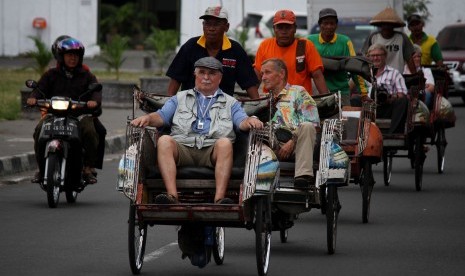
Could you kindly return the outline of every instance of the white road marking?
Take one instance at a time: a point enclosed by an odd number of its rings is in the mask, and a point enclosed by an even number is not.
[[[171,243],[166,245],[154,251],[149,254],[145,255],[144,260],[144,262],[149,262],[154,260],[171,251],[174,250],[175,246],[176,248],[178,244],[177,242],[173,242]]]

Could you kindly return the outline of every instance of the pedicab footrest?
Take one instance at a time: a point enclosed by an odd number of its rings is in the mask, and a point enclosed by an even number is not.
[[[177,204],[163,205],[144,204],[138,205],[138,210],[141,217],[144,221],[155,221],[159,224],[172,224],[173,222],[188,221],[222,222],[226,223],[237,224],[244,220],[243,219],[240,205],[199,204],[188,204],[181,203]]]

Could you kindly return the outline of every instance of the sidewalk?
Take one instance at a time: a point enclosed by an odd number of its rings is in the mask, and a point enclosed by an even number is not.
[[[21,172],[34,170],[37,168],[33,146],[33,140],[32,135],[39,118],[38,113],[36,119],[22,119],[10,121],[0,121],[0,176],[4,176],[13,175]],[[127,118],[132,118],[132,109],[116,109],[104,108],[102,116],[100,118],[107,130],[106,143],[106,154],[122,152],[125,145],[125,133]],[[135,116],[142,115],[141,110]]]

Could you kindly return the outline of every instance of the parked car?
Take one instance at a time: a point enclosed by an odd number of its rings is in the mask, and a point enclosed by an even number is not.
[[[244,40],[245,44],[244,47],[249,56],[254,57],[261,42],[266,38],[274,36],[273,29],[273,19],[276,11],[262,11],[258,12],[249,12],[238,26],[234,29],[232,31],[231,37],[240,42]],[[294,12],[296,16],[297,32],[296,31],[297,36],[304,37],[308,36],[307,19],[306,13],[302,13]]]
[[[349,37],[353,43],[354,49],[358,55],[362,55],[361,50],[366,39],[371,33],[377,30],[376,26],[370,25],[369,23],[372,17],[348,17],[346,18],[338,18],[338,27],[336,31],[338,33],[343,34]],[[311,34],[320,33],[320,28],[318,24],[315,24],[312,28],[310,32]]]
[[[448,96],[460,96],[465,104],[465,22],[460,24],[454,24],[445,26],[439,33],[437,37],[438,44],[439,44],[442,51],[444,62],[449,68],[449,72],[452,82],[449,87]]]

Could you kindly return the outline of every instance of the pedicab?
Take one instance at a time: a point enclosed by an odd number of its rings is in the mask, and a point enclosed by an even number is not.
[[[277,181],[277,163],[274,154],[263,142],[268,133],[262,130],[251,131],[248,135],[239,133],[234,144],[234,162],[226,196],[233,200],[234,204],[214,204],[215,185],[214,168],[187,166],[177,168],[177,184],[179,204],[157,204],[153,201],[157,195],[166,191],[161,175],[157,167],[156,149],[158,137],[164,132],[155,128],[148,127],[142,128],[132,126],[128,121],[126,135],[126,151],[120,163],[117,189],[130,199],[129,210],[129,229],[128,234],[130,267],[133,274],[139,274],[143,265],[147,238],[148,226],[153,227],[159,225],[174,225],[181,226],[178,232],[178,242],[184,260],[187,256],[193,265],[203,268],[210,262],[212,254],[216,265],[222,265],[225,254],[225,227],[235,227],[255,230],[255,251],[258,275],[266,275],[269,267],[271,232],[271,199],[272,191]],[[145,104],[141,109],[154,111],[161,107],[168,98],[164,95],[148,95],[135,86],[134,94],[147,96],[141,101]],[[245,103],[248,113],[257,113],[264,105],[262,100]]]
[[[408,105],[404,128],[402,133],[388,133],[391,123],[391,119],[387,118],[376,118],[376,124],[381,131],[383,138],[383,176],[385,186],[389,186],[391,181],[393,160],[394,157],[409,158],[411,166],[415,171],[415,185],[416,191],[421,191],[422,187],[423,166],[426,156],[424,146],[430,126],[429,122],[424,112],[420,112],[420,110],[425,110],[425,104],[419,100],[419,94],[422,88],[423,75],[418,74],[404,75],[405,82],[408,89]],[[376,85],[376,80],[373,76],[373,85],[371,94],[377,104],[389,99],[389,95]]]
[[[445,133],[445,129],[450,128],[455,126],[456,117],[451,104],[446,97],[449,83],[449,76],[446,68],[435,65],[428,66],[432,71],[435,83],[435,93],[433,99],[432,107],[430,113],[429,121],[431,126],[428,136],[429,140],[426,143],[436,146],[437,158],[437,170],[440,175],[444,172],[445,156],[445,150],[447,145],[447,141]]]
[[[331,254],[335,253],[337,233],[337,222],[341,205],[339,201],[338,191],[339,187],[347,186],[350,178],[349,158],[340,145],[342,137],[342,121],[339,117],[331,118],[339,113],[339,98],[337,94],[327,94],[313,97],[317,103],[322,127],[317,128],[317,138],[314,153],[314,166],[315,184],[306,189],[296,188],[294,184],[295,161],[279,161],[279,178],[272,195],[272,230],[280,232],[280,239],[283,244],[288,240],[288,229],[292,227],[299,214],[311,211],[311,209],[320,209],[326,216],[327,252]],[[278,125],[270,125],[269,143],[272,149],[278,140],[277,133]]]
[[[341,119],[343,123],[343,133],[341,143],[341,147],[349,155],[351,167],[350,182],[360,186],[362,198],[362,219],[363,223],[367,223],[369,219],[371,198],[372,193],[375,182],[372,169],[372,165],[380,162],[382,158],[383,143],[382,139],[382,135],[375,123],[376,115],[376,104],[372,101],[360,103],[360,106],[342,106]],[[372,81],[372,67],[370,61],[362,57],[323,57],[324,70],[337,71],[341,70],[361,77],[370,82]]]
[[[287,230],[293,225],[293,221],[297,218],[297,214],[309,211],[313,208],[323,209],[327,219],[327,244],[329,254],[334,253],[336,245],[337,223],[340,206],[337,190],[338,187],[347,185],[350,173],[348,158],[344,151],[340,148],[339,143],[342,136],[342,124],[340,118],[324,120],[320,114],[327,114],[338,108],[338,99],[336,95],[324,95],[319,101],[319,111],[322,122],[319,135],[321,142],[316,144],[315,164],[314,168],[316,177],[315,186],[308,190],[294,189],[294,162],[279,162],[272,149],[277,141],[276,134],[276,126],[268,123],[266,128],[262,130],[251,130],[249,134],[248,155],[248,161],[254,154],[257,161],[246,163],[244,176],[242,188],[246,189],[240,194],[253,194],[243,192],[257,186],[253,197],[237,200],[238,207],[250,214],[253,209],[255,198],[266,189],[267,203],[271,199],[267,208],[271,208],[267,228],[271,238],[271,231],[280,231],[281,242],[287,241]],[[254,115],[264,122],[269,122],[271,118],[271,107],[272,97],[267,97],[256,100],[239,99],[248,116]],[[139,90],[138,93],[144,95],[144,100],[140,101],[142,110],[153,111],[159,108],[166,100],[166,96],[144,93]],[[256,175],[254,180],[253,167],[249,166],[255,162],[260,161]],[[266,174],[261,170],[270,171]],[[252,225],[248,221],[245,225]],[[261,255],[257,252],[257,259]],[[257,148],[263,148],[259,152]]]

